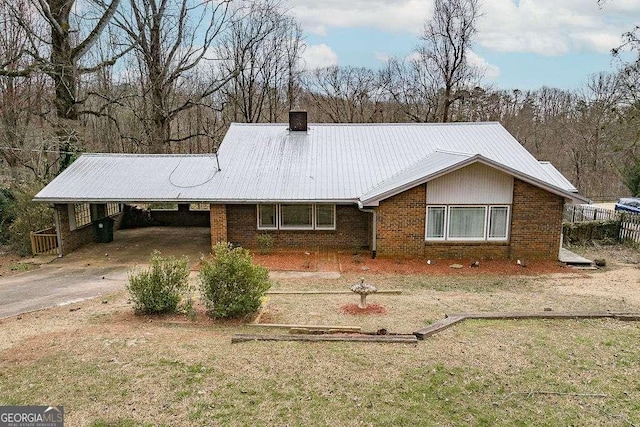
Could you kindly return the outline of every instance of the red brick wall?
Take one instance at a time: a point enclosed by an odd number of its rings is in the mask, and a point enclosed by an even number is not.
[[[426,210],[426,185],[420,185],[411,189],[385,200],[376,208],[377,216],[377,251],[378,255],[391,256],[423,257],[424,253]]]
[[[210,207],[210,216],[211,238],[211,242],[212,248],[216,243],[228,241],[228,226],[227,205],[211,204]]]
[[[467,243],[463,244],[457,243],[429,242],[424,245],[424,253],[423,257],[426,259],[509,259],[510,247],[508,243],[497,242]]]
[[[522,258],[557,259],[560,242],[563,204],[563,198],[514,178],[513,202],[511,217],[510,242],[477,242],[461,243],[433,242],[425,243],[426,187],[421,185],[380,202],[380,206],[376,208],[378,218],[377,235],[377,253],[382,256],[393,256],[420,257],[430,259],[446,258],[455,259],[510,259]]]
[[[62,250],[62,255],[67,254],[89,243],[97,242],[98,240],[93,224],[89,224],[76,229],[72,231],[70,228],[69,213],[69,209],[67,204],[55,204],[54,209],[57,213],[59,220],[60,230],[60,237],[62,241],[60,243]],[[111,216],[115,220],[114,227],[114,231],[119,229],[122,219],[122,214]]]
[[[336,230],[257,230],[257,212],[256,205],[227,205],[227,235],[229,242],[245,247],[251,248],[257,246],[256,235],[266,233],[274,236],[274,247],[325,248],[334,248],[339,249],[368,247],[369,241],[368,225],[371,214],[363,213],[354,205],[336,205]]]
[[[511,258],[557,259],[559,250],[562,227],[563,198],[514,178],[514,185],[511,227]]]

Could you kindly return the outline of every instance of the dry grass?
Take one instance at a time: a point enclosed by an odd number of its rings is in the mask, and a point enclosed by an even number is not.
[[[640,424],[640,354],[637,350],[640,323],[608,320],[561,321],[466,321],[416,345],[379,344],[256,342],[230,345],[232,333],[267,333],[238,323],[215,324],[201,314],[194,323],[182,318],[135,317],[124,293],[75,305],[32,313],[0,321],[0,404],[64,404],[68,425],[120,426],[141,425],[191,426],[196,425],[635,425]],[[367,301],[385,306],[386,315],[355,316],[342,313],[340,306],[358,301],[355,295],[270,295],[266,322],[360,325],[366,330],[387,329],[392,332],[410,332],[451,312],[533,310],[601,310],[640,311],[639,271],[634,265],[587,274],[577,273],[540,277],[379,275],[366,278],[382,289],[401,288],[402,295],[371,295]],[[286,279],[275,285],[280,289],[345,289],[358,278],[354,275],[335,280]]]

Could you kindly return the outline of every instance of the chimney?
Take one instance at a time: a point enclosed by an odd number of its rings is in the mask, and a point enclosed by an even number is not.
[[[303,110],[291,110],[289,113],[289,131],[300,131],[307,132],[307,112]]]

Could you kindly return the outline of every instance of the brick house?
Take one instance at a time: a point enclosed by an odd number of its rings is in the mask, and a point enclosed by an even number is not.
[[[290,112],[290,124],[232,124],[216,155],[166,155],[84,154],[33,199],[54,205],[63,254],[94,238],[92,234],[73,223],[77,208],[90,211],[89,222],[106,214],[113,204],[144,202],[178,203],[182,214],[179,224],[207,225],[201,211],[196,221],[187,207],[191,203],[207,203],[212,244],[221,240],[255,248],[258,234],[271,234],[277,247],[324,248],[341,249],[368,248],[373,255],[436,258],[474,258],[487,259],[530,258],[557,259],[560,246],[562,214],[564,202],[588,202],[550,163],[538,161],[498,123],[404,124],[307,124],[306,112]]]

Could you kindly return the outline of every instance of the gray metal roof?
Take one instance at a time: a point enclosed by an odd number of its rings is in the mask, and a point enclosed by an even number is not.
[[[498,123],[420,124],[309,124],[309,132],[289,132],[286,124],[232,124],[219,149],[220,172],[214,155],[157,155],[83,154],[67,169],[36,195],[35,200],[53,202],[94,201],[127,201],[216,202],[301,201],[354,202],[391,193],[396,188],[449,169],[462,160],[477,156],[505,170],[571,198],[584,199],[574,194],[575,188],[556,170],[539,162]]]

